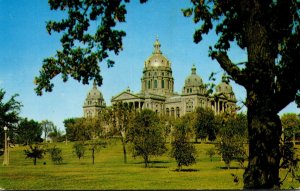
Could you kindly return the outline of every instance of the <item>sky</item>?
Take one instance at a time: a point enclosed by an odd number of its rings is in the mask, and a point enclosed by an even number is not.
[[[55,55],[57,49],[61,49],[60,40],[61,34],[54,33],[50,36],[46,30],[46,21],[53,20],[59,20],[63,17],[63,13],[50,10],[47,0],[0,0],[0,88],[6,90],[5,101],[15,94],[20,94],[16,99],[22,103],[21,116],[39,121],[47,119],[54,122],[57,127],[64,131],[63,120],[68,118],[84,116],[82,107],[87,94],[92,87],[92,83],[84,85],[70,78],[65,84],[58,75],[53,81],[55,86],[52,92],[37,96],[34,90],[35,86],[33,82],[35,76],[39,74],[43,59]],[[220,82],[223,71],[217,62],[208,57],[208,47],[216,42],[217,38],[214,32],[204,36],[204,40],[197,44],[193,43],[193,34],[198,26],[193,23],[191,18],[184,18],[180,9],[190,7],[189,1],[167,0],[151,0],[147,3],[140,5],[138,0],[132,1],[127,7],[126,22],[117,26],[126,32],[126,36],[123,41],[123,50],[118,56],[112,55],[111,57],[115,62],[115,66],[108,69],[106,63],[100,63],[101,73],[103,77],[103,85],[99,88],[104,97],[106,104],[110,105],[111,98],[129,87],[135,94],[141,90],[141,80],[144,61],[152,54],[154,41],[157,37],[161,44],[161,51],[171,61],[174,80],[174,91],[181,93],[185,79],[191,72],[191,68],[194,63],[198,73],[205,83],[209,83],[209,77],[212,72],[217,72],[216,83]],[[237,63],[247,61],[246,52],[233,45],[230,50],[229,55],[233,62]],[[240,107],[246,96],[246,90],[242,87],[231,81],[232,87],[238,101]],[[290,103],[280,114],[289,112],[300,113],[295,103]]]

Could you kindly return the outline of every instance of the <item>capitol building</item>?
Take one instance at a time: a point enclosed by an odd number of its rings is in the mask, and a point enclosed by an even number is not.
[[[135,109],[150,109],[159,114],[163,114],[169,116],[179,117],[185,115],[186,113],[194,111],[196,107],[210,108],[217,114],[225,112],[236,112],[236,99],[231,86],[226,78],[222,78],[222,82],[217,85],[213,94],[209,94],[203,81],[197,73],[196,68],[193,64],[190,75],[186,77],[184,85],[181,94],[174,93],[174,79],[172,73],[172,63],[163,54],[161,50],[161,45],[158,39],[154,42],[154,49],[152,53],[144,63],[144,68],[142,72],[141,85],[141,91],[138,93],[131,92],[129,88],[115,96],[112,97],[111,101],[112,105],[118,102],[128,103]],[[90,117],[98,115],[102,108],[106,107],[106,105],[101,92],[97,88],[95,84],[87,96],[83,106],[84,113],[84,117]]]

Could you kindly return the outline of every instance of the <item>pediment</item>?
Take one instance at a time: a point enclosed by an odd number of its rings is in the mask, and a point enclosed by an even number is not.
[[[112,98],[112,101],[119,101],[126,100],[135,99],[139,99],[139,96],[136,95],[129,92],[123,92],[121,93],[116,96]]]

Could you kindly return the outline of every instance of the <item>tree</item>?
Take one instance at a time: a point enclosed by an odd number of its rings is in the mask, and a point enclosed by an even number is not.
[[[17,101],[16,98],[19,95],[17,94],[13,95],[10,99],[5,102],[4,97],[6,92],[2,89],[0,89],[0,140],[4,140],[4,131],[3,127],[6,126],[7,126],[9,130],[8,134],[12,140],[13,139],[15,138],[11,135],[13,135],[13,131],[15,131],[15,127],[17,123],[18,123],[20,118],[19,116],[20,110],[22,106],[21,102]],[[2,155],[4,151],[3,150],[4,146],[4,142],[2,141],[0,141],[0,155]]]
[[[288,172],[285,177],[281,182],[282,183],[286,178],[288,173],[291,173],[292,177],[296,177],[296,173],[298,166],[299,161],[300,161],[297,156],[296,148],[294,147],[295,145],[295,137],[300,127],[300,121],[299,116],[293,113],[284,113],[281,118],[283,129],[283,134],[284,134],[282,143],[281,147],[282,159],[280,165],[281,168],[288,168]]]
[[[215,30],[219,38],[214,48],[210,47],[210,56],[218,61],[220,65],[235,82],[245,87],[247,92],[246,105],[248,109],[249,157],[249,163],[244,174],[244,188],[270,188],[279,187],[279,165],[281,157],[280,148],[281,125],[278,113],[287,105],[295,100],[296,94],[300,87],[300,71],[298,67],[300,56],[300,21],[299,10],[300,2],[296,0],[279,0],[275,1],[243,0],[217,1],[219,0],[197,1],[191,0],[193,6],[183,11],[185,16],[193,16],[194,22],[200,25],[194,34],[194,42],[199,43],[202,39],[202,35],[207,33],[211,30]],[[247,55],[247,61],[243,63],[233,63],[227,53],[233,43],[238,45],[241,49],[245,50]]]
[[[132,145],[133,151],[133,157],[140,156],[144,159],[145,168],[147,167],[150,160],[150,156],[155,156],[162,155],[166,150],[165,142],[163,136],[162,129],[159,123],[159,118],[156,113],[150,110],[146,109],[138,113],[134,119],[133,126],[129,131],[129,134]]]
[[[102,128],[100,119],[96,118],[70,118],[72,119],[68,119],[64,120],[64,124],[66,129],[66,136],[72,141],[82,141],[82,142],[96,138],[100,136],[103,131],[103,126]]]
[[[173,143],[172,141],[172,145],[171,156],[175,158],[179,171],[181,171],[183,165],[184,166],[188,166],[192,164],[196,163],[196,151],[195,146],[191,143],[189,142],[190,138],[189,133],[190,135],[188,124],[183,121],[185,120],[182,120],[177,123],[175,127],[175,139]]]
[[[24,152],[26,156],[26,158],[30,158],[34,160],[33,161],[34,165],[36,165],[37,159],[41,159],[43,158],[46,151],[42,148],[43,147],[37,144],[33,144],[35,145],[29,145],[29,149],[28,147]]]
[[[88,145],[90,152],[91,150],[92,162],[94,166],[95,160],[95,154],[98,150],[99,152],[101,148],[105,148],[107,146],[107,142],[99,140],[92,140],[88,142]]]
[[[48,137],[54,142],[62,141],[63,140],[62,137],[63,139],[62,131],[61,131],[55,126],[54,125],[53,131],[48,134]]]
[[[50,153],[51,159],[55,164],[61,164],[63,160],[62,153],[62,149],[58,148],[55,146],[54,147],[49,149],[48,152]]]
[[[241,165],[243,167],[246,156],[246,151],[244,147],[245,142],[246,144],[247,138],[247,119],[245,115],[241,113],[241,114],[231,116],[224,121],[223,124],[222,128],[220,130],[218,144],[216,145],[217,149],[221,155],[223,160],[228,168],[230,167],[230,163],[234,160],[238,161]]]
[[[80,143],[75,143],[73,146],[73,151],[78,158],[80,160],[83,156],[84,158],[85,150],[84,144]]]
[[[102,83],[102,77],[100,74],[99,62],[107,61],[108,67],[112,67],[115,61],[108,59],[109,53],[112,52],[117,55],[122,49],[122,39],[126,34],[124,31],[115,29],[116,24],[125,21],[126,8],[124,2],[128,4],[129,0],[112,0],[97,1],[85,0],[83,1],[49,0],[49,3],[51,10],[62,10],[67,12],[68,18],[58,22],[54,21],[48,21],[46,28],[50,35],[54,32],[63,32],[61,39],[62,50],[57,51],[55,56],[44,59],[42,68],[38,77],[35,77],[35,82],[36,86],[35,90],[38,95],[42,95],[42,91],[52,91],[54,84],[49,81],[59,74],[61,74],[64,82],[66,82],[70,76],[71,77],[84,84],[88,84],[89,80],[95,79],[99,87]],[[89,34],[92,23],[100,23],[94,34]],[[140,0],[140,2],[144,2],[147,0]]]
[[[42,133],[42,128],[40,123],[32,119],[30,120],[26,118],[23,119],[22,118],[16,130],[16,142],[20,144],[29,145],[35,143],[37,143],[42,142],[42,137],[41,139]]]
[[[295,140],[295,136],[298,131],[299,133],[300,127],[300,118],[294,113],[286,113],[282,115],[281,119],[284,135],[285,142],[286,141],[290,141],[294,138]]]
[[[216,139],[216,136],[218,131],[217,127],[218,127],[215,120],[215,115],[213,111],[211,109],[207,108],[198,107],[195,111],[194,123],[193,125],[195,130],[196,138],[205,139],[208,137],[209,140],[212,141]]]
[[[214,148],[209,148],[206,152],[206,156],[207,154],[210,158],[211,162],[212,162],[213,157],[216,153]]]
[[[132,124],[134,117],[134,112],[132,106],[131,106],[127,103],[117,102],[119,103],[114,104],[112,108],[109,109],[106,118],[108,118],[111,120],[110,122],[113,127],[112,129],[115,133],[112,134],[116,134],[121,137],[123,152],[124,163],[127,163],[127,153],[126,146],[129,140],[127,135],[130,127]]]
[[[41,120],[41,125],[44,135],[44,141],[46,141],[47,143],[48,134],[52,132],[53,131],[55,126],[54,126],[53,122],[47,120],[43,120],[42,122]]]

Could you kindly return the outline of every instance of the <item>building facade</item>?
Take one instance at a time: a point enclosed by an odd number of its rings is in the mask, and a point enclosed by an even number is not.
[[[160,50],[161,46],[160,42],[156,39],[153,52],[145,62],[141,80],[141,92],[137,93],[131,92],[129,88],[115,96],[112,97],[111,102],[113,104],[117,102],[125,102],[131,104],[136,109],[150,109],[160,114],[164,114],[170,116],[179,117],[195,110],[197,107],[210,108],[217,114],[224,112],[236,112],[236,99],[228,80],[224,77],[222,78],[222,82],[216,86],[215,92],[213,94],[209,95],[205,85],[200,76],[197,74],[195,65],[191,68],[191,74],[185,79],[185,83],[181,94],[174,93],[174,80],[172,72],[171,62],[164,56]]]

